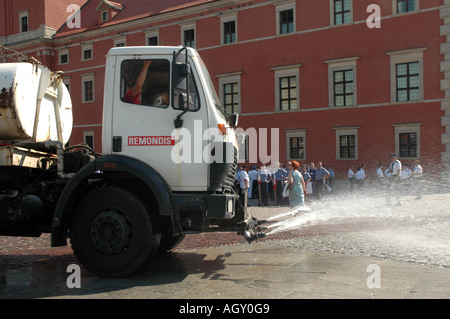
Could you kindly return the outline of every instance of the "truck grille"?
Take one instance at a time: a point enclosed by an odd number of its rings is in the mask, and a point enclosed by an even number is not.
[[[237,162],[238,156],[237,149],[230,143],[223,143],[223,148],[224,160],[220,163],[214,162],[210,164],[210,192],[222,192],[231,193],[231,189],[234,183],[237,170]],[[229,151],[227,154],[227,149]]]

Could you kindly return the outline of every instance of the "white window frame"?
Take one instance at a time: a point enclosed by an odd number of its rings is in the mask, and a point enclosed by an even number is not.
[[[353,22],[353,17],[354,13],[353,8],[353,0],[350,0],[350,20],[351,21],[340,24],[335,24],[335,10],[334,1],[336,0],[329,0],[330,6],[330,26],[342,26],[350,24],[354,23]]]
[[[156,37],[157,39],[157,46],[160,45],[160,41],[159,30],[155,31],[150,31],[145,33],[145,45],[148,46],[149,46],[148,42],[150,38]]]
[[[93,45],[91,44],[89,45],[82,46],[81,51],[81,61],[86,61],[93,60]],[[91,57],[86,59],[84,55],[85,50],[86,51],[90,51],[89,50],[91,51]]]
[[[286,136],[286,159],[287,161],[292,160],[296,160],[305,161],[307,157],[307,150],[306,133],[307,129],[295,129],[291,130],[285,130]],[[290,145],[290,139],[293,138],[303,138],[304,148],[303,158],[291,158]]]
[[[184,45],[185,41],[185,37],[184,35],[185,31],[193,29],[194,33],[194,50],[197,46],[197,39],[196,28],[196,24],[195,22],[191,22],[191,23],[181,25],[180,27],[181,33],[181,44]]]
[[[329,106],[331,108],[341,108],[354,107],[358,105],[357,96],[357,61],[360,57],[348,57],[350,58],[338,59],[324,61],[328,66],[328,84]],[[337,71],[347,70],[350,69],[353,71],[353,105],[349,106],[335,106],[334,95],[334,72]]]
[[[88,74],[79,75],[81,76],[82,94],[82,99],[81,97],[82,103],[90,103],[95,102],[95,75],[92,73]],[[92,100],[87,100],[85,99],[86,95],[85,88],[85,83],[91,81],[92,81]]]
[[[69,50],[67,49],[65,50],[59,51],[58,54],[58,65],[64,65],[69,64],[70,60]],[[67,62],[63,63],[62,64],[61,59],[63,55],[67,55]]]
[[[278,36],[282,36],[294,34],[296,33],[296,22],[297,24],[296,17],[296,1],[291,1],[291,3],[283,4],[276,5],[276,33]],[[280,14],[282,11],[286,11],[287,10],[292,10],[293,12],[293,31],[288,33],[282,34],[281,35],[280,22]]]
[[[420,137],[420,128],[422,124],[422,123],[418,122],[420,123],[409,123],[393,124],[394,129],[395,133],[395,151],[401,161],[403,159],[407,159],[411,160],[412,159],[416,159],[420,158],[421,154],[420,143],[421,138]],[[416,133],[417,135],[417,156],[415,157],[400,157],[400,147],[399,142],[400,144],[399,134],[401,133]]]
[[[423,68],[423,52],[428,48],[424,47],[419,48],[395,51],[385,53],[390,57],[390,71],[391,103],[413,103],[418,101],[422,101],[424,98]],[[408,63],[411,62],[419,62],[419,96],[417,100],[403,101],[397,102],[397,83],[396,64]]]
[[[224,45],[229,45],[238,43],[238,28],[237,17],[237,13],[235,13],[221,17],[220,24],[221,28],[220,33],[221,31],[221,44]],[[236,37],[235,42],[227,43],[225,43],[225,39],[224,32],[225,31],[224,24],[229,22],[234,22],[235,24],[235,29]]]
[[[335,142],[336,152],[336,160],[341,161],[348,161],[359,160],[359,149],[358,136],[359,126],[350,126],[346,127],[334,127],[335,133],[335,138],[336,144]],[[340,155],[340,136],[344,136],[342,135],[354,135],[355,137],[355,158],[341,158]]]
[[[225,95],[224,88],[223,88],[225,84],[238,83],[238,99],[239,97],[238,106],[237,114],[241,114],[242,110],[241,105],[241,76],[242,72],[235,72],[231,73],[223,74],[215,76],[219,78],[219,95],[223,106],[225,107]]]
[[[299,76],[301,64],[291,65],[288,66],[274,67],[270,70],[274,71],[275,83],[274,82],[275,88],[274,86],[275,98],[275,112],[292,112],[299,111],[301,106],[300,99],[300,74]],[[280,86],[279,84],[280,78],[289,77],[293,77],[296,76],[296,84],[297,106],[295,109],[285,110],[281,110],[280,99]]]
[[[126,36],[124,36],[114,39],[114,47],[122,46],[126,46],[127,40],[126,42],[127,38]]]
[[[30,26],[29,11],[27,10],[25,10],[18,13],[19,17],[19,32],[21,33],[30,31]],[[22,18],[27,18],[27,30],[25,31],[23,30],[22,25]]]
[[[110,15],[108,10],[103,10],[100,12],[101,18],[101,22],[109,21],[109,17]],[[106,18],[105,20],[104,15],[106,12]]]
[[[419,10],[419,0],[414,0],[415,2],[415,10],[407,12],[399,13],[397,11],[397,5],[399,0],[393,0],[392,3],[392,11],[393,15],[398,15],[409,14],[420,11]]]

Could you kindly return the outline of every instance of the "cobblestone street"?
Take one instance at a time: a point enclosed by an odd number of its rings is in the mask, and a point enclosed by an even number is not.
[[[195,296],[163,288],[176,276],[175,286],[189,284],[185,281],[200,272],[205,279],[225,272],[228,279],[235,278],[236,274],[251,266],[261,271],[249,258],[257,259],[266,254],[271,262],[271,273],[280,271],[286,266],[281,260],[279,269],[274,263],[277,253],[287,258],[292,252],[292,266],[307,260],[309,265],[324,275],[332,270],[322,270],[329,265],[337,266],[333,260],[337,260],[346,273],[354,266],[347,264],[354,260],[364,260],[365,267],[370,263],[395,265],[393,269],[417,269],[427,272],[425,278],[436,272],[442,278],[427,283],[422,295],[409,295],[414,287],[405,288],[405,294],[397,294],[390,290],[384,297],[402,298],[406,297],[433,298],[450,297],[450,288],[442,288],[443,283],[450,283],[450,215],[447,210],[450,205],[450,193],[429,193],[418,201],[411,196],[401,197],[402,207],[385,206],[384,198],[367,197],[363,194],[342,194],[310,203],[311,210],[297,215],[282,215],[290,211],[289,207],[257,207],[255,200],[250,200],[249,213],[260,219],[276,218],[267,224],[267,236],[256,243],[249,245],[242,236],[232,233],[208,233],[186,236],[185,240],[172,252],[152,266],[127,279],[133,282],[150,281],[159,293],[155,294],[148,291],[142,294],[129,295],[121,293],[125,280],[100,279],[83,270],[83,285],[92,286],[89,291],[71,293],[64,289],[68,265],[78,263],[70,247],[50,248],[50,235],[46,234],[38,238],[0,237],[0,298],[80,297],[85,298],[203,298],[201,294]],[[281,295],[271,292],[252,294],[242,294],[233,288],[226,296],[232,298],[311,298],[320,297],[345,298],[349,296],[367,298],[371,294],[345,293],[341,296],[338,290],[329,295],[323,292],[313,291],[317,288],[310,287],[298,295],[289,288]],[[214,291],[213,298],[224,298],[224,294],[217,294],[219,288],[207,287]],[[49,281],[56,287],[53,292],[44,292]],[[159,284],[154,282],[155,267]],[[162,270],[167,267],[173,270],[168,273]],[[283,287],[292,279],[285,278]],[[257,274],[264,278],[270,274]],[[200,282],[188,281],[196,286]],[[127,289],[134,286],[127,282]],[[232,274],[228,272],[237,267]]]

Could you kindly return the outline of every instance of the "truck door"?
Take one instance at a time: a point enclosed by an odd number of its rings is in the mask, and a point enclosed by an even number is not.
[[[199,158],[207,142],[202,139],[203,130],[207,127],[207,115],[204,97],[200,94],[197,86],[198,76],[194,70],[189,76],[191,102],[189,110],[182,114],[182,126],[176,129],[174,121],[183,110],[178,107],[180,100],[178,95],[174,97],[172,87],[172,57],[151,55],[152,56],[118,56],[114,82],[116,86],[113,101],[112,124],[111,132],[115,144],[120,143],[121,147],[113,149],[112,153],[136,158],[146,163],[158,171],[171,187],[173,191],[207,191],[207,163]]]

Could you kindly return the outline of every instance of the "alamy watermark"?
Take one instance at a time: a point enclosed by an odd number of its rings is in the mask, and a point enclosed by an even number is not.
[[[128,146],[147,146],[151,143],[156,142],[152,145],[172,145],[171,156],[172,161],[176,164],[187,163],[234,163],[234,145],[233,140],[226,141],[231,135],[225,134],[215,127],[203,129],[202,120],[194,120],[194,125],[192,131],[187,128],[174,129],[171,137],[161,137],[157,140],[152,137],[133,137],[128,142]],[[236,128],[235,131],[240,149],[245,148],[247,157],[245,160],[254,163],[258,162],[265,163],[274,163],[279,162],[279,128],[270,128],[270,154],[268,154],[268,128],[249,128],[245,130],[241,128]]]
[[[377,288],[381,288],[381,269],[379,265],[375,264],[369,264],[367,268],[366,272],[371,273],[367,278],[366,283],[368,288],[371,289]]]
[[[67,20],[66,22],[67,26],[71,29],[77,28],[81,28],[81,17],[80,6],[76,4],[69,4],[71,5],[67,6],[66,12],[71,14]]]
[[[81,288],[81,270],[79,265],[75,264],[70,264],[67,268],[66,272],[70,274],[66,280],[66,284],[69,289],[77,288]]]

